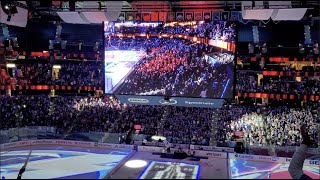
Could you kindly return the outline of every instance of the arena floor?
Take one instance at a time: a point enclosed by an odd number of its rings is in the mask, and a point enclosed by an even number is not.
[[[1,177],[8,179],[15,179],[20,169],[23,165],[30,151],[32,151],[27,168],[22,177],[24,179],[57,179],[62,178],[93,179],[97,179],[105,177],[112,179],[145,179],[149,178],[162,179],[228,179],[228,177],[235,179],[286,179],[290,178],[288,171],[288,164],[258,162],[230,159],[231,160],[217,158],[211,159],[202,159],[198,161],[184,160],[166,159],[148,152],[137,152],[132,155],[131,150],[107,150],[99,148],[87,148],[64,146],[29,146],[31,147],[17,148],[9,150],[1,151],[0,168]],[[319,166],[305,166],[304,169],[307,174],[315,179],[320,179],[320,171]],[[146,162],[144,166],[136,168],[126,166],[124,163],[131,160],[142,160]]]

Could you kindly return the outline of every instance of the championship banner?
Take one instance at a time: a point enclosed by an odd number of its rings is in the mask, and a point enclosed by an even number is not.
[[[188,21],[193,21],[193,12],[185,12],[185,20]]]
[[[184,21],[184,13],[182,12],[176,12],[176,20],[179,21]]]
[[[215,21],[219,21],[220,19],[220,12],[212,12],[212,20]]]
[[[132,12],[127,12],[126,15],[126,20],[129,21],[134,21],[134,13]]]
[[[232,11],[231,14],[230,20],[233,21],[239,21],[240,17],[240,12],[238,11]]]
[[[194,20],[197,21],[202,21],[203,20],[202,16],[202,12],[194,12]]]
[[[168,15],[167,20],[170,21],[175,21],[175,13],[173,12],[172,12],[168,13]]]
[[[168,12],[159,12],[159,21],[166,21],[167,13]]]
[[[142,21],[142,13],[136,13],[135,16],[135,20],[138,21]]]
[[[152,12],[151,15],[151,21],[156,22],[154,21],[159,21],[159,13],[157,12]]]
[[[203,12],[203,17],[204,21],[211,21],[211,12]]]
[[[125,22],[125,13],[123,12],[121,12],[119,16],[117,21],[123,22],[124,20]]]
[[[148,13],[144,12],[143,15],[143,21],[149,21],[147,22],[151,21],[151,13]]]
[[[228,11],[224,11],[220,13],[220,20],[224,21],[228,21],[229,19],[229,12]]]

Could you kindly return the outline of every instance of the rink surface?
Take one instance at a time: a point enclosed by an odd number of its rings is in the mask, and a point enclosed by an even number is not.
[[[129,150],[117,150],[97,148],[90,148],[67,146],[55,146],[51,145],[47,146],[36,146],[22,147],[0,151],[0,174],[7,179],[13,179],[17,178],[19,170],[24,164],[31,149],[32,151],[26,170],[21,179],[57,179],[61,178],[74,179],[98,179],[102,178],[119,179],[144,179],[148,178],[177,179],[226,179],[230,178],[235,179],[291,179],[288,170],[288,163],[266,162],[247,161],[243,160],[213,158],[194,161],[187,159],[181,160],[162,158],[158,155],[155,155],[150,152],[136,152]],[[320,179],[320,170],[319,166],[304,166],[305,173],[315,179]],[[146,162],[145,166],[136,168],[128,167],[124,163],[131,160],[142,160]]]

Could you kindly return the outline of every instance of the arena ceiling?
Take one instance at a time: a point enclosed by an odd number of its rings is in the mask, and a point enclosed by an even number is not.
[[[194,12],[207,10],[212,11],[216,10],[219,11],[241,11],[241,1],[122,1],[122,12],[139,12],[170,11],[190,11]],[[49,21],[54,20],[59,20],[59,16],[57,16],[56,12],[61,11],[70,11],[69,2],[73,1],[27,1],[28,8],[32,11],[32,20],[45,20]],[[111,1],[74,1],[75,11],[102,11],[106,10],[107,2],[109,2],[108,7]],[[303,7],[308,8],[309,14],[313,14],[314,17],[319,15],[320,8],[320,4],[317,0],[315,1],[291,1],[292,5],[292,8],[301,8]]]

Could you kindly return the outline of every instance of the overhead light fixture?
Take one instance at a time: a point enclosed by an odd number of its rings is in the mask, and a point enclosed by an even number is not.
[[[5,1],[1,1],[1,5],[3,12],[9,16],[11,16],[17,13],[18,13],[16,5],[14,5],[14,1],[13,1],[3,0]]]

